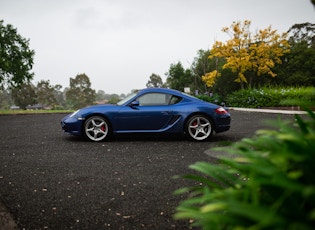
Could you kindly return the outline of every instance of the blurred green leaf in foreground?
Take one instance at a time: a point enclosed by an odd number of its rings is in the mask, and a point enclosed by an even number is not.
[[[230,153],[230,157],[221,158],[219,164],[211,164],[204,162],[197,162],[189,167],[196,171],[196,175],[186,175],[184,178],[197,182],[195,186],[179,189],[175,194],[188,193],[188,198],[180,203],[176,210],[175,219],[190,219],[193,225],[200,226],[204,229],[281,229],[285,230],[292,229],[314,229],[315,223],[315,178],[314,174],[315,164],[315,113],[308,109],[308,115],[302,116],[296,116],[293,123],[278,120],[272,122],[276,129],[272,130],[258,130],[255,137],[244,139],[227,147],[218,148],[218,150]]]

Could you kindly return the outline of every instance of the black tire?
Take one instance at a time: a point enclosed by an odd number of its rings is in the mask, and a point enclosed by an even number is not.
[[[84,136],[89,140],[92,141],[97,142],[105,140],[109,136],[111,131],[109,122],[103,117],[99,116],[92,116],[87,119],[84,124],[83,129]]]
[[[212,136],[213,130],[213,124],[211,120],[207,117],[203,115],[194,115],[188,120],[185,127],[186,135],[188,135],[188,138],[195,141],[203,141],[208,139]]]

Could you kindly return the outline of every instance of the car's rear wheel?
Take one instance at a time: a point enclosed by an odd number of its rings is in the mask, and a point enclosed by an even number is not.
[[[104,118],[100,116],[92,116],[85,121],[84,126],[84,133],[87,138],[92,141],[96,141],[95,142],[104,140],[105,138],[109,136],[110,130],[110,126],[107,120]]]
[[[186,124],[186,134],[187,132],[189,138],[193,140],[200,141],[206,140],[207,139],[211,136],[213,131],[212,126],[213,128],[212,123],[210,119],[203,115],[195,115],[188,120]]]

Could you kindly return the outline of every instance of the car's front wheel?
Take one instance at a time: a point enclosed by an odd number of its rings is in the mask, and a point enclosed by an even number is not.
[[[203,115],[195,115],[188,120],[186,124],[186,133],[188,134],[189,138],[198,141],[202,141],[207,139],[211,136],[213,131],[212,127],[212,123],[210,119]]]
[[[90,140],[95,142],[104,140],[108,135],[109,137],[110,130],[110,126],[107,120],[104,118],[100,116],[92,116],[85,121],[84,126],[84,130],[83,130],[86,137]]]

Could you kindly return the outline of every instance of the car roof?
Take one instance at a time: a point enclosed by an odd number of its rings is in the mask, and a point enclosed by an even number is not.
[[[145,88],[141,90],[139,90],[138,95],[141,95],[147,93],[166,93],[175,95],[186,99],[186,100],[198,102],[205,102],[191,95],[181,92],[177,90],[166,88]]]
[[[179,95],[183,95],[183,93],[177,90],[166,88],[146,88],[141,90],[140,89],[141,93],[152,92],[167,93]]]

